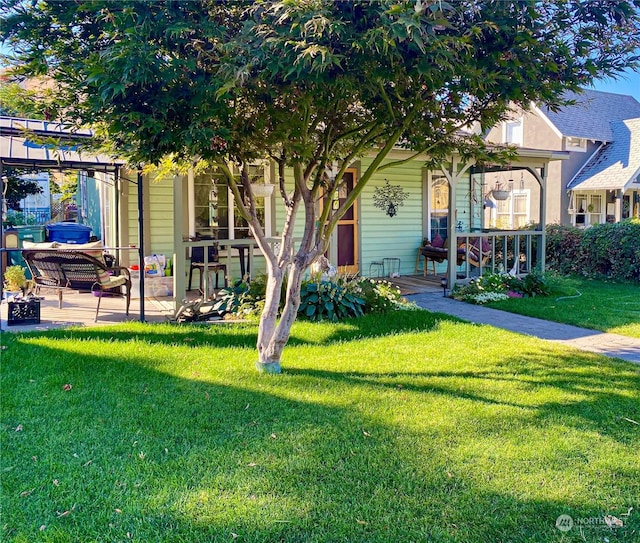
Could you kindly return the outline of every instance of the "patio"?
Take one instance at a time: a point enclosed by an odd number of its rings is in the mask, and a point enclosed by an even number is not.
[[[125,303],[123,298],[104,296],[101,302],[98,321],[94,322],[97,298],[90,293],[65,292],[62,309],[58,308],[57,294],[50,290],[44,290],[39,294],[43,297],[40,308],[40,324],[18,325],[8,326],[7,319],[8,304],[4,300],[0,305],[0,323],[2,331],[18,332],[37,331],[74,326],[102,326],[140,319],[140,300],[132,298],[129,315],[125,315],[124,307]],[[150,322],[164,322],[172,315],[173,311],[169,298],[146,298],[144,307],[145,321]]]
[[[129,315],[124,315],[124,298],[104,296],[101,303],[98,321],[94,322],[97,299],[90,293],[65,292],[62,309],[58,308],[57,294],[50,290],[42,290],[41,295],[40,324],[16,325],[8,326],[7,321],[8,304],[4,300],[0,305],[0,327],[3,332],[19,332],[38,331],[75,326],[88,327],[116,324],[140,319],[140,299],[132,299]],[[385,280],[390,281],[400,289],[403,295],[417,294],[435,292],[441,289],[439,277],[416,275],[408,275]],[[146,297],[144,311],[146,322],[166,322],[173,314],[173,299],[169,297],[159,298]],[[188,293],[188,298],[195,298],[198,294],[197,289]]]

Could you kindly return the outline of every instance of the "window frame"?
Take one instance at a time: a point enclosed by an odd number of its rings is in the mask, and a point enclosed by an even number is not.
[[[578,137],[568,136],[564,138],[565,148],[564,150],[566,151],[587,152],[587,139]]]
[[[253,237],[245,220],[239,215],[233,192],[222,174],[213,170],[194,175],[191,188],[193,192],[193,209],[192,235],[201,235],[212,236],[216,239],[249,239]],[[263,199],[264,219],[262,225],[266,236],[270,237],[272,233],[273,215],[273,193],[263,196],[255,196],[257,205]],[[226,214],[226,224],[211,225],[214,214],[214,197],[214,186],[218,186],[222,190],[224,185],[225,192],[223,200],[226,200],[226,212],[222,216],[224,222]],[[255,183],[269,185],[271,180],[271,164],[266,160],[249,164],[253,168],[263,168],[262,183]],[[208,177],[210,190],[205,191],[208,196],[206,202],[201,199],[203,194],[197,190],[198,186],[205,187],[205,183],[197,182],[200,176]],[[208,216],[208,226],[202,226],[197,224],[198,210]],[[237,179],[241,176],[236,166],[229,165]],[[247,237],[238,237],[239,232],[246,229]],[[222,238],[219,234],[220,230],[228,232],[228,236]],[[217,176],[223,183],[212,183]],[[241,226],[238,222],[246,223],[246,226]],[[239,185],[241,192],[243,186]]]
[[[524,146],[524,118],[522,117],[508,120],[503,122],[503,141],[508,144],[519,146]],[[513,130],[517,127],[517,131]]]

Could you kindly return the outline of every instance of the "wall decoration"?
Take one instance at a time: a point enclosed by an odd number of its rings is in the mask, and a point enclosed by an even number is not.
[[[399,207],[403,206],[403,202],[409,197],[409,193],[403,190],[400,185],[390,185],[389,181],[385,178],[385,185],[376,187],[373,194],[374,206],[385,211],[388,216],[392,217],[396,215]]]

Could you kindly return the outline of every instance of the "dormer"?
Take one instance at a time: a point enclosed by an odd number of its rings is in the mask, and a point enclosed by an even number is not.
[[[585,152],[587,151],[587,139],[585,138],[567,136],[564,139],[564,149],[562,149],[566,151]]]

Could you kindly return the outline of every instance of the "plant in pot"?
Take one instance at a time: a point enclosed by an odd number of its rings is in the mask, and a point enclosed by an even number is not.
[[[17,265],[8,266],[4,273],[4,283],[5,297],[11,296],[22,292],[24,287],[26,284],[26,279],[24,267]]]

